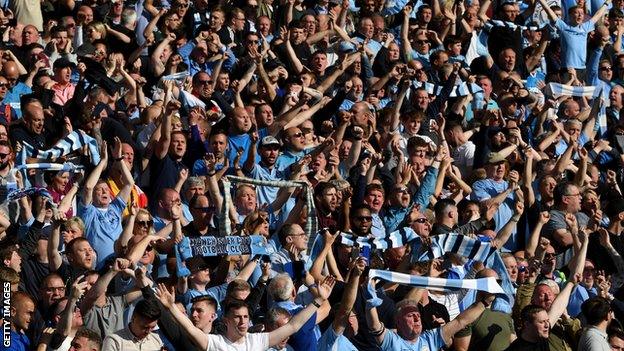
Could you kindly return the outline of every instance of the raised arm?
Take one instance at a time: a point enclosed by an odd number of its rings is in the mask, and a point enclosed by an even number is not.
[[[60,320],[57,325],[56,333],[66,337],[69,336],[72,328],[73,316],[78,301],[81,299],[85,292],[87,285],[84,275],[80,275],[72,285],[70,292],[69,298],[65,308],[60,316]]]
[[[546,2],[545,0],[538,0],[539,4],[543,7],[542,8],[546,13],[551,22],[556,22],[558,18],[556,14],[555,13]],[[604,8],[604,6],[600,8]]]
[[[353,309],[353,306],[356,300],[358,287],[361,275],[366,267],[366,262],[364,258],[360,257],[352,264],[348,282],[344,290],[340,307],[336,313],[332,326],[336,334],[339,335],[343,333],[346,327],[347,322]]]
[[[297,56],[294,50],[290,41],[290,30],[289,30],[285,39],[285,44],[286,48],[287,56],[289,60],[294,67],[295,71],[295,74],[300,74],[304,71],[304,67],[300,60]]]
[[[441,333],[446,345],[451,345],[454,335],[461,330],[480,317],[487,307],[489,307],[496,297],[492,294],[489,294],[481,300],[474,303],[467,309],[462,312],[454,319],[441,327]]]
[[[157,289],[156,296],[159,300],[165,309],[169,311],[176,321],[185,332],[189,336],[191,340],[200,350],[208,350],[208,336],[200,329],[194,326],[193,324],[186,314],[181,311],[175,304],[175,296],[174,287],[170,290],[163,284],[159,284]]]
[[[564,287],[554,300],[548,313],[550,324],[551,326],[555,325],[561,316],[565,311],[567,307],[569,301],[570,295],[574,287],[580,282],[581,278],[581,274],[578,273],[573,276],[566,282]]]
[[[290,320],[287,324],[269,333],[269,345],[273,345],[297,332],[312,316],[320,306],[328,299],[335,284],[335,279],[329,275],[318,287],[317,294],[311,304],[310,304],[294,316]]]
[[[169,148],[171,140],[171,133],[172,127],[171,122],[173,115],[181,106],[179,102],[169,101],[163,115],[163,120],[161,123],[161,132],[159,140],[155,143],[154,148],[154,155],[159,159],[163,159],[167,155]],[[170,91],[170,87],[174,84],[170,81],[165,81],[166,91]]]
[[[60,228],[63,214],[60,212],[58,217],[54,219],[53,224],[52,230],[50,236],[48,240],[47,252],[48,256],[48,265],[51,272],[56,272],[62,264],[62,257],[58,250],[60,242]]]
[[[134,180],[123,158],[122,149],[122,145],[121,141],[118,137],[114,137],[115,145],[113,154],[114,160],[116,164],[115,166],[120,168],[122,175],[121,179],[123,184],[117,196],[122,199],[126,203],[128,203],[131,195],[131,192],[134,186]]]
[[[96,166],[87,179],[84,184],[84,187],[82,201],[83,205],[87,206],[91,204],[93,195],[93,190],[95,186],[101,177],[102,172],[106,168],[108,161],[108,154],[107,145],[106,141],[103,141],[100,146],[100,154],[101,158],[99,164]]]
[[[117,258],[113,264],[110,270],[103,275],[99,277],[95,284],[91,288],[85,295],[80,305],[80,310],[87,311],[95,305],[96,305],[99,298],[106,294],[108,286],[114,277],[121,271],[129,266],[128,260],[120,258]]]
[[[607,13],[611,0],[605,0],[605,1],[596,13],[591,17],[590,21],[594,23],[594,24],[602,20],[603,16]]]

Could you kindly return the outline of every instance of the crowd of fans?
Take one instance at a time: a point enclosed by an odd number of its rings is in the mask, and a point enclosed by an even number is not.
[[[2,317],[5,334],[1,350],[250,350],[553,350],[624,350],[624,118],[624,0],[525,0],[519,3],[508,0],[350,0],[9,0],[0,2],[0,278],[3,284]],[[227,236],[259,236],[264,255],[221,245],[219,255],[197,255],[203,237]],[[409,274],[410,280],[370,278],[371,270]],[[442,255],[432,255],[437,244],[451,240]],[[485,246],[488,260],[473,258]],[[196,255],[181,255],[190,244]]]

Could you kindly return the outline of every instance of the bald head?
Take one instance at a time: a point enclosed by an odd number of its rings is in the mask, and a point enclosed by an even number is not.
[[[19,76],[19,71],[17,66],[15,62],[13,61],[9,61],[5,63],[4,63],[2,67],[2,71],[4,76],[11,80],[12,78],[17,79]]]
[[[496,279],[498,279],[498,275],[497,272],[492,269],[488,268],[485,268],[483,269],[477,273],[476,278],[485,278],[492,277]]]

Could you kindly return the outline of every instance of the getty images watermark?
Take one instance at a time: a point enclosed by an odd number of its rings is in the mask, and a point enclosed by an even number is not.
[[[2,298],[3,308],[2,312],[3,326],[3,347],[11,347],[11,325],[10,321],[11,313],[10,315],[11,299],[11,282],[3,282],[3,291]]]

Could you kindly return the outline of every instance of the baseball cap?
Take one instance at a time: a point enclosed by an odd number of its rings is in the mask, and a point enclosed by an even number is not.
[[[263,138],[262,139],[260,145],[262,147],[274,145],[281,146],[280,142],[274,137],[272,136],[267,136]]]
[[[74,66],[75,68],[75,64],[67,59],[63,57],[58,59],[54,62],[53,66],[55,70],[58,69],[69,67],[73,68]]]

